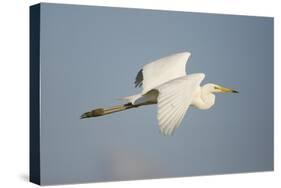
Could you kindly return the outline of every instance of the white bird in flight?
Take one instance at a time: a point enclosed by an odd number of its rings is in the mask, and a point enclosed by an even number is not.
[[[202,81],[205,77],[205,73],[196,73],[187,75],[185,70],[186,64],[191,55],[189,52],[183,52],[181,53],[177,53],[154,61],[143,66],[143,67],[138,73],[135,80],[135,87],[142,87],[142,92],[135,95],[121,98],[127,102],[126,104],[107,108],[99,108],[85,113],[81,115],[81,119],[86,118],[101,116],[121,111],[146,105],[157,104],[158,108],[157,117],[161,133],[165,135],[170,135],[174,133],[175,129],[179,127],[186,112],[190,106],[191,106],[204,110],[211,108],[215,102],[215,97],[214,93],[227,93],[225,92],[239,93],[235,90],[226,88],[216,84],[209,83],[205,85],[201,86],[200,85]]]

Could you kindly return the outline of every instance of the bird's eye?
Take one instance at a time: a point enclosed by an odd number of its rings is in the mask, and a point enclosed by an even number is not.
[[[215,90],[219,89],[219,87],[215,86],[214,87]]]

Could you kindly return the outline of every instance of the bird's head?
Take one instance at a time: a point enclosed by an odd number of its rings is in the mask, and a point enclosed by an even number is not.
[[[208,84],[207,84],[203,87],[207,88],[205,89],[212,93],[237,93],[239,92],[233,89],[228,88],[215,84],[210,83]]]

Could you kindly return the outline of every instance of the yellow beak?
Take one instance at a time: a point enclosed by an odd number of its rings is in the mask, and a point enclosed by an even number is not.
[[[219,87],[221,88],[217,88],[223,93],[230,92],[234,93],[238,93],[238,91],[228,88],[223,87]]]

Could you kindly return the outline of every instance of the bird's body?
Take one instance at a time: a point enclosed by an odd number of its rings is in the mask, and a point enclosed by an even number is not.
[[[191,105],[197,108],[202,110],[206,110],[210,108],[214,105],[215,101],[215,95],[213,93],[209,92],[209,89],[205,86],[206,87],[201,87],[199,86],[195,89],[193,99]]]
[[[135,95],[122,98],[127,104],[106,109],[102,108],[87,112],[82,115],[81,118],[95,117],[146,105],[157,104],[158,108],[157,119],[161,132],[165,135],[171,135],[180,124],[187,110],[191,106],[204,110],[211,108],[215,102],[215,95],[212,93],[227,92],[237,92],[234,90],[230,89],[214,84],[207,84],[203,86],[199,86],[205,77],[204,73],[198,73],[186,75],[185,69],[186,63],[191,55],[189,52],[184,52],[171,55],[152,62],[145,65],[138,73],[135,82],[135,86],[138,87],[142,86],[143,89],[141,93]]]

